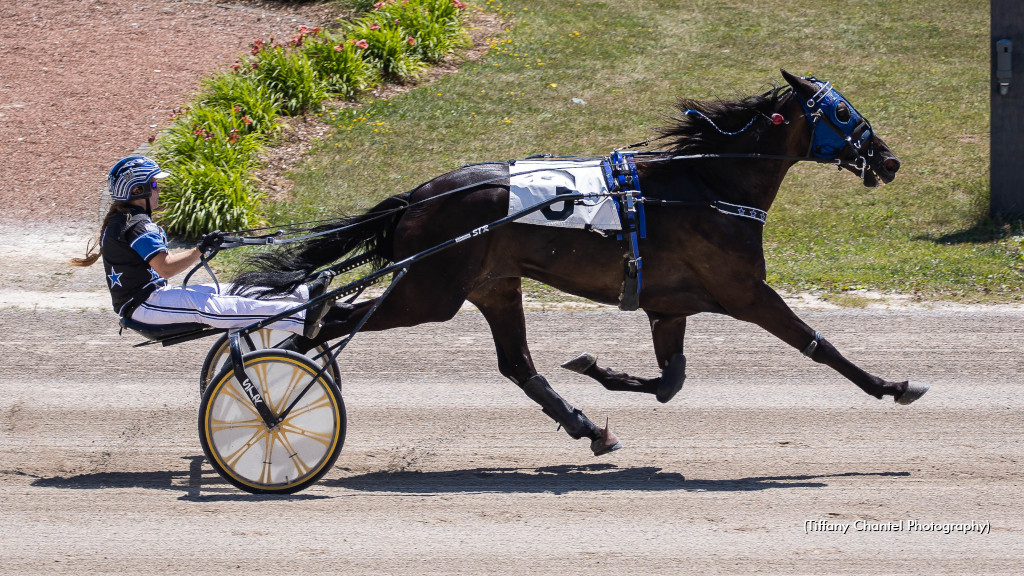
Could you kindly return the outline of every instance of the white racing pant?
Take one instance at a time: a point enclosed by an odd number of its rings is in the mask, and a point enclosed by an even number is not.
[[[160,325],[195,322],[218,328],[239,328],[288,311],[308,300],[308,289],[304,284],[287,296],[264,300],[247,297],[228,295],[232,284],[222,284],[220,294],[213,284],[189,285],[187,288],[167,286],[157,289],[133,312],[131,319],[140,323]],[[299,334],[303,334],[305,311],[299,311],[289,315],[267,327]]]

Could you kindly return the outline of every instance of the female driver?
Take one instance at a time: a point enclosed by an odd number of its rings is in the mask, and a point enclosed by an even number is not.
[[[214,247],[215,238],[208,234],[197,247],[175,254],[168,252],[165,231],[151,220],[152,212],[159,204],[159,180],[169,176],[149,157],[133,155],[116,162],[108,174],[109,192],[113,202],[101,225],[99,254],[87,254],[86,258],[72,260],[73,265],[91,266],[101,255],[114,310],[121,317],[145,324],[200,323],[219,328],[237,328],[295,309],[296,304],[323,294],[332,279],[330,275],[322,274],[287,297],[263,300],[229,294],[230,285],[221,293],[212,285],[173,287],[168,285],[168,279],[194,266],[204,252]],[[322,318],[329,306],[327,298],[308,309],[290,314],[269,326],[313,338],[319,330]]]

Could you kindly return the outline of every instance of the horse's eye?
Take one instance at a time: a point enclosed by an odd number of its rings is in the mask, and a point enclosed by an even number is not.
[[[836,109],[836,116],[837,120],[843,123],[849,122],[851,118],[850,108],[844,103],[840,102]]]

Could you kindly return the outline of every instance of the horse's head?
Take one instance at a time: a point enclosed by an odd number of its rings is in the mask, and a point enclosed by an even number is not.
[[[782,75],[792,87],[810,127],[810,141],[808,155],[818,159],[838,161],[840,166],[847,169],[862,178],[865,186],[872,187],[877,186],[879,182],[887,183],[893,180],[900,166],[900,161],[873,131],[870,124],[830,83],[819,80],[812,76],[804,78],[797,77],[781,69]]]

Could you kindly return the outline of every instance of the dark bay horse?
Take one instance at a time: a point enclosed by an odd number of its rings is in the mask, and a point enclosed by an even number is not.
[[[769,211],[788,169],[800,160],[830,162],[856,174],[867,187],[892,181],[901,164],[868,123],[831,85],[811,77],[800,78],[781,71],[788,85],[736,101],[681,101],[681,116],[660,135],[672,144],[668,151],[636,154],[635,166],[646,209],[646,238],[638,241],[644,269],[639,304],[649,318],[660,377],[643,378],[602,368],[586,353],[564,365],[595,379],[608,389],[649,393],[665,403],[681,389],[685,376],[684,336],[688,316],[704,312],[724,314],[760,326],[815,361],[830,366],[873,397],[892,396],[899,404],[909,404],[928,391],[927,385],[882,380],[853,364],[820,334],[798,318],[766,281],[766,266],[762,247],[763,213]],[[364,330],[383,330],[451,319],[467,299],[481,311],[493,333],[500,373],[512,380],[573,438],[589,438],[595,455],[619,448],[615,435],[594,423],[555,392],[535,368],[528,349],[520,280],[525,276],[569,293],[607,304],[618,304],[623,291],[627,251],[617,238],[587,231],[512,223],[416,262],[365,324]],[[237,278],[237,286],[269,286],[288,291],[315,271],[357,249],[370,250],[379,265],[403,259],[507,216],[509,207],[509,164],[470,165],[431,180],[409,192],[388,198],[364,214],[344,219],[345,227],[293,247],[257,256],[253,269]],[[299,339],[300,351],[347,335],[375,300],[330,308],[317,339]]]

